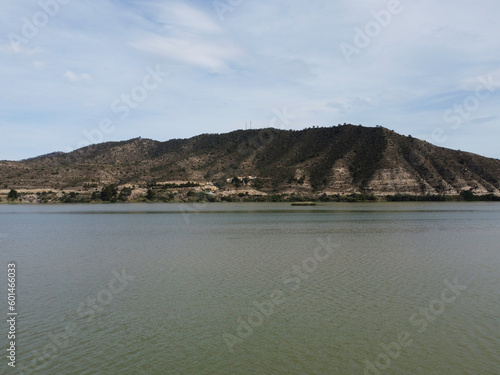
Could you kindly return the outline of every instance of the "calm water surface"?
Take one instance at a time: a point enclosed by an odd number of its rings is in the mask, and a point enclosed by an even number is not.
[[[6,312],[6,263],[16,261],[18,274],[17,369],[11,370],[5,357],[0,364],[1,374],[218,374],[222,375],[249,374],[349,374],[500,374],[500,204],[438,203],[323,204],[313,207],[267,204],[153,205],[122,205],[0,206],[0,254],[3,276],[0,280],[2,311]],[[1,335],[2,348],[7,348],[6,334]],[[2,319],[1,332],[7,332],[6,319]]]

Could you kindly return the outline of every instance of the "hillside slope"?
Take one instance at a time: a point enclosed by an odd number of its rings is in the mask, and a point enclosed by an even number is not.
[[[500,194],[500,160],[482,157],[474,154],[442,148],[411,137],[406,137],[381,127],[373,128],[349,125],[328,128],[311,128],[299,131],[287,131],[274,129],[242,130],[224,134],[205,134],[183,140],[176,139],[164,142],[138,138],[122,142],[112,142],[93,145],[68,153],[55,153],[18,162],[6,161],[0,162],[0,183],[2,188],[29,189],[80,189],[90,186],[98,188],[108,184],[127,185],[153,184],[164,181],[183,181],[212,182],[222,189],[233,176],[254,176],[253,188],[263,192],[325,192],[329,194],[344,194],[363,191],[381,195],[401,193],[416,194],[456,194],[471,189],[478,194]]]

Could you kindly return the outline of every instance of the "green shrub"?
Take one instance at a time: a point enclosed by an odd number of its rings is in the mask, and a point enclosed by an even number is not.
[[[112,184],[104,187],[102,189],[100,193],[100,198],[102,201],[115,202],[116,202],[117,198],[118,190],[116,186]]]
[[[15,200],[19,198],[19,195],[17,191],[13,189],[11,189],[7,196],[8,199],[11,200]]]

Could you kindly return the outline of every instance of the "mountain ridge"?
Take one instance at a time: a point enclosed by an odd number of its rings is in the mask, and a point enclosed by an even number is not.
[[[466,152],[439,147],[410,136],[404,136],[382,127],[366,127],[355,125],[341,125],[332,127],[316,127],[299,130],[281,130],[273,128],[235,131],[221,134],[202,134],[186,139],[174,139],[163,142],[140,137],[124,141],[95,144],[67,153],[56,152],[20,161],[0,161],[0,186],[6,189],[48,189],[76,191],[101,188],[107,185],[147,187],[167,181],[193,181],[202,185],[210,183],[217,187],[219,192],[245,190],[266,194],[277,193],[295,194],[306,193],[337,194],[370,193],[378,196],[396,194],[426,195],[431,194],[458,194],[469,189],[475,193],[500,195],[500,160]],[[249,181],[239,182],[233,177],[252,177]]]

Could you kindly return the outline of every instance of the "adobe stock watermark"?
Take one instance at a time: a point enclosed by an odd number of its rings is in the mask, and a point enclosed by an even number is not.
[[[445,288],[441,292],[438,297],[430,301],[428,305],[420,308],[418,312],[411,315],[408,320],[411,326],[418,328],[416,333],[421,334],[428,330],[430,324],[434,323],[438,317],[444,313],[447,305],[455,301],[460,296],[463,291],[467,290],[468,286],[459,284],[457,277],[453,282],[444,279]],[[397,333],[395,341],[388,344],[380,343],[381,351],[373,361],[366,360],[362,363],[365,365],[363,375],[382,375],[382,371],[387,370],[391,365],[392,361],[395,361],[401,354],[406,347],[413,346],[415,333],[412,334],[407,331]]]
[[[292,120],[296,119],[296,115],[288,113],[286,105],[282,110],[276,109],[276,107],[273,111],[273,116],[269,122],[269,128],[267,128],[261,129],[258,134],[252,137],[246,142],[242,142],[238,147],[238,153],[242,155],[248,154],[255,151],[260,148],[269,143],[273,140],[274,136],[270,128],[284,129],[286,126],[290,125]]]
[[[65,5],[71,2],[73,0],[41,0],[37,3],[41,9],[35,12],[31,17],[21,17],[22,24],[20,34],[12,32],[8,33],[7,37],[9,40],[11,47],[15,53],[20,53],[22,44],[25,46],[39,34],[40,30],[44,28],[49,24],[50,20],[58,15],[61,9],[61,5]]]
[[[238,6],[239,7],[244,1],[245,0],[214,0],[212,4],[213,4],[214,9],[218,16],[220,20],[220,21],[224,21],[225,14],[228,12],[234,12]]]
[[[24,375],[36,374],[41,370],[46,368],[52,359],[56,358],[62,351],[70,345],[71,339],[77,337],[85,323],[90,324],[95,319],[98,312],[104,311],[105,307],[110,305],[116,296],[124,291],[124,290],[135,277],[126,273],[126,269],[124,267],[120,274],[115,270],[112,271],[113,278],[109,282],[107,286],[91,297],[88,297],[86,301],[80,303],[75,312],[77,316],[72,322],[66,324],[62,323],[60,332],[49,333],[44,346],[37,350],[33,350],[29,364],[27,365],[20,363],[16,366],[19,374]],[[87,319],[82,321],[82,317]]]
[[[162,82],[168,77],[168,73],[161,71],[160,65],[156,65],[155,69],[149,66],[146,67],[146,74],[143,78],[141,83],[132,88],[129,92],[124,93],[118,98],[113,101],[110,106],[110,110],[117,116],[115,119],[109,118],[102,118],[98,127],[90,130],[85,129],[81,132],[86,139],[79,143],[75,148],[67,147],[64,152],[70,152],[83,147],[98,143],[103,142],[106,134],[112,133],[116,128],[116,122],[125,120],[133,110],[137,109],[148,97],[149,93],[157,89]]]
[[[320,238],[317,239],[318,245],[314,250],[312,255],[301,262],[301,264],[292,266],[283,281],[284,287],[275,289],[270,293],[268,298],[263,301],[253,301],[253,308],[246,318],[238,317],[236,321],[236,327],[233,333],[223,332],[222,338],[228,348],[229,352],[234,353],[234,346],[241,343],[246,339],[253,335],[254,331],[264,324],[265,320],[271,318],[275,312],[277,307],[281,305],[299,289],[302,282],[310,278],[311,274],[318,270],[320,265],[332,256],[335,248],[340,246],[332,243],[329,235],[326,241]]]
[[[281,129],[285,127],[286,126],[290,125],[291,121],[295,119],[297,116],[293,114],[287,112],[287,108],[285,105],[281,111],[280,110],[275,108],[273,111],[274,116],[271,118],[270,123],[269,122],[270,127],[276,127],[276,123],[279,122],[279,124],[278,128]]]
[[[266,128],[259,130],[258,134],[249,138],[248,141],[244,141],[239,144],[236,151],[241,155],[247,155],[268,144],[273,140],[274,136],[270,129]],[[269,127],[275,127],[279,123],[278,128],[281,129],[291,124],[291,121],[297,117],[295,115],[288,113],[286,105],[282,110],[276,109],[273,110],[273,116],[269,122]],[[186,225],[190,225],[191,221],[190,216],[193,214],[197,214],[208,207],[209,203],[207,202],[203,202],[201,203],[185,204],[183,203],[178,205],[178,209],[181,214]],[[232,171],[229,166],[224,172],[225,174],[230,175]]]
[[[457,132],[466,122],[471,120],[472,115],[480,109],[481,103],[490,99],[495,92],[500,88],[500,81],[496,81],[493,72],[487,75],[479,77],[473,94],[468,95],[461,103],[455,103],[453,107],[447,110],[443,113],[443,120],[447,123],[452,124],[450,129]],[[446,142],[448,138],[446,130],[440,127],[435,129],[432,134],[432,139],[434,143],[441,144]]]
[[[354,29],[355,33],[352,44],[345,42],[340,43],[339,47],[347,63],[352,63],[352,55],[358,55],[371,44],[373,40],[379,36],[382,32],[385,29],[390,25],[394,16],[399,14],[405,9],[399,0],[389,0],[385,9],[370,12],[373,19],[367,22],[364,27],[357,27]]]

